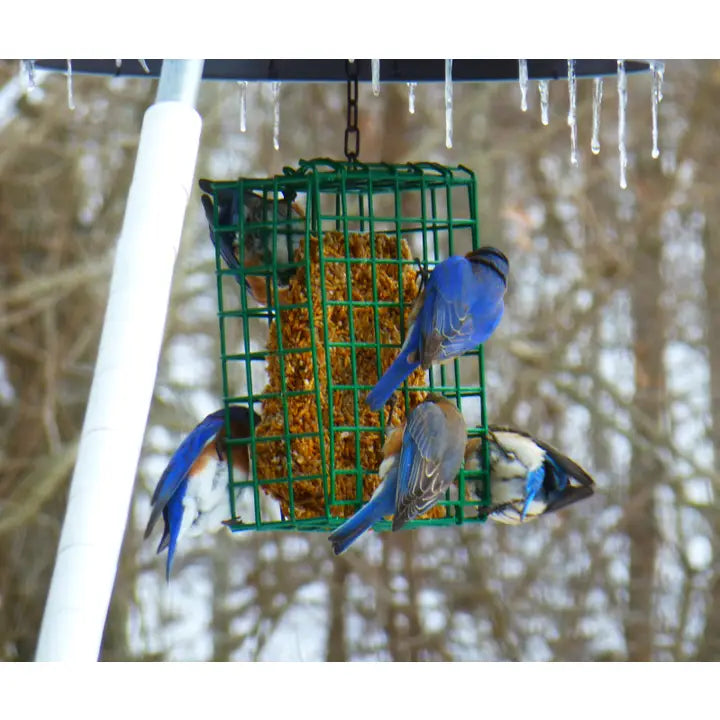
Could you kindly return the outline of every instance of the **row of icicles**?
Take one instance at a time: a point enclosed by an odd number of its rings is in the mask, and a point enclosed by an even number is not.
[[[627,109],[627,80],[624,60],[617,60],[619,181],[621,189],[627,187],[626,113]],[[664,74],[664,63],[660,61],[649,61],[652,78],[651,100],[652,104],[652,158],[659,158],[658,137],[658,106],[662,98],[662,89]],[[578,166],[575,60],[567,60],[569,101],[568,122],[571,138],[570,164]],[[447,148],[453,148],[453,101],[452,60],[445,60],[444,100],[445,104],[445,143]],[[599,131],[600,127],[600,110],[603,92],[603,77],[594,77],[593,82],[593,112],[591,150],[596,156],[600,151]],[[271,85],[273,104],[273,147],[279,151],[280,103],[281,82],[275,80]],[[521,95],[521,110],[526,113],[529,84],[527,60],[518,60],[518,73]],[[541,121],[546,127],[549,123],[549,80],[538,80],[540,100]],[[247,95],[248,81],[238,81],[240,92],[240,132],[247,132]],[[373,95],[378,96],[380,92],[380,60],[371,60],[371,83]],[[67,59],[68,108],[75,110],[72,87],[72,61]],[[33,60],[24,60],[23,64],[28,79],[28,89],[35,88],[35,69]],[[415,114],[415,90],[418,82],[408,82],[408,107],[410,114]],[[146,73],[150,72],[145,60],[137,60]],[[116,60],[117,69],[121,67],[122,60]]]
[[[627,108],[627,80],[624,60],[617,60],[619,181],[621,189],[627,188],[626,112]],[[652,157],[656,159],[660,156],[658,145],[658,106],[662,98],[662,88],[664,76],[664,61],[649,61],[652,78]],[[571,146],[570,161],[573,166],[578,166],[577,139],[576,91],[575,60],[568,60],[569,111],[567,119],[571,135]],[[447,148],[453,148],[453,103],[452,60],[445,60],[444,100],[445,104],[445,143]],[[593,112],[591,150],[596,156],[600,151],[600,112],[603,90],[603,77],[594,77],[593,82]],[[279,149],[279,114],[280,81],[271,82],[274,109],[273,120],[273,147]],[[546,127],[549,123],[549,80],[538,80],[538,88],[540,99],[541,121]],[[521,95],[521,111],[526,112],[528,108],[527,99],[529,84],[527,60],[519,60],[519,80]],[[238,81],[240,92],[240,131],[246,132],[247,105],[246,100],[248,81]],[[380,60],[371,60],[371,84],[373,95],[380,96]],[[410,114],[415,114],[415,92],[418,82],[408,82],[408,109]]]
[[[21,61],[27,80],[27,89],[32,90],[36,87],[35,68],[35,60],[23,60]],[[67,81],[67,94],[68,108],[75,111],[75,105],[73,95],[72,72],[72,60],[66,59],[67,67],[66,73]],[[145,73],[149,74],[150,70],[144,59],[138,59],[137,61]],[[120,70],[122,63],[122,59],[115,59],[116,69]]]

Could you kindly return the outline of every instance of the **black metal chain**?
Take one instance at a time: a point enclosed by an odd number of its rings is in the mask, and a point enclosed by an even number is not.
[[[358,65],[356,60],[346,60],[347,90],[347,124],[344,141],[345,153],[348,162],[355,162],[358,158],[360,146],[360,134],[358,126]]]

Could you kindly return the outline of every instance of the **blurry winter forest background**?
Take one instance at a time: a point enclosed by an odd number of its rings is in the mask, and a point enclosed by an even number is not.
[[[443,85],[418,85],[415,115],[409,115],[406,85],[384,85],[377,99],[368,84],[360,87],[361,160],[461,162],[478,173],[481,239],[505,250],[511,259],[511,280],[504,321],[487,346],[490,422],[515,424],[559,446],[595,475],[595,498],[521,528],[494,525],[369,534],[342,558],[334,559],[324,534],[220,533],[180,545],[170,586],[164,583],[165,559],[154,554],[159,534],[142,543],[151,492],[171,452],[199,419],[221,405],[214,259],[196,188],[189,203],[152,409],[102,649],[102,659],[495,660],[720,660],[720,512],[715,502],[720,452],[720,156],[720,63],[670,60],[666,65],[659,160],[651,159],[651,77],[628,76],[628,190],[618,188],[616,80],[605,79],[599,157],[590,152],[592,81],[578,81],[580,167],[569,166],[568,83],[551,82],[550,126],[541,125],[537,83],[531,82],[529,112],[521,113],[518,83],[456,84],[454,149],[444,149]],[[65,77],[53,74],[28,97],[19,91],[18,62],[0,64],[0,660],[29,660],[34,654],[101,329],[112,259],[134,163],[142,115],[155,96],[156,81],[74,77],[75,112],[68,110]],[[342,157],[346,88],[338,85],[282,85],[280,152],[272,148],[272,105],[270,85],[248,87],[248,133],[239,132],[239,90],[235,83],[203,83],[198,104],[204,121],[196,176],[270,175],[303,157]]]

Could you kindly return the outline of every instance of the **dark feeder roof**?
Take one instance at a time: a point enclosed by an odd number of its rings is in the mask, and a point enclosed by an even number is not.
[[[343,82],[347,80],[345,59],[311,60],[300,59],[270,60],[205,59],[203,79],[212,80],[305,82]],[[445,78],[444,59],[420,60],[380,60],[380,82],[442,82]],[[452,82],[518,80],[518,59],[469,60],[453,59]],[[122,60],[119,69],[115,59],[76,60],[72,59],[72,74],[99,74],[111,76],[124,76],[159,77],[162,60],[144,60],[150,72],[146,73],[137,59]],[[567,80],[567,59],[555,60],[527,60],[529,79]],[[617,59],[600,60],[575,60],[575,74],[577,78],[617,74]],[[35,60],[36,67],[66,72],[67,60]],[[358,60],[358,81],[371,82],[371,60]],[[629,73],[649,71],[649,64],[645,61],[625,61],[625,70]]]

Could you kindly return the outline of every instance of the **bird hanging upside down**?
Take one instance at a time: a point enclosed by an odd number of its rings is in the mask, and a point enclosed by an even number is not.
[[[496,521],[508,524],[519,524],[557,510],[591,496],[594,491],[594,481],[583,468],[549,444],[534,438],[527,433],[503,426],[490,425],[487,439],[489,444],[490,462],[490,491],[492,507],[480,507],[480,513]],[[468,440],[465,455],[465,470],[479,470],[482,466],[482,439],[474,437]],[[476,488],[476,496],[481,497],[481,488]]]
[[[218,530],[229,514],[228,461],[225,427],[225,411],[221,409],[210,414],[191,431],[172,456],[155,489],[151,501],[152,508],[144,536],[148,538],[161,514],[164,522],[163,534],[157,550],[158,554],[167,548],[166,578],[169,579],[177,542],[182,535],[194,536]],[[229,406],[231,438],[250,438],[250,422],[248,408],[241,406]],[[234,483],[246,481],[249,473],[249,459],[248,446],[244,445],[232,448],[233,476]],[[260,423],[260,416],[254,414],[255,427]]]
[[[288,196],[277,200],[277,242],[275,247],[272,228],[273,198],[246,191],[243,196],[244,224],[264,223],[264,228],[247,230],[244,234],[244,268],[246,273],[257,267],[278,265],[282,266],[293,262],[294,251],[305,234],[304,211]],[[199,185],[204,193],[201,199],[209,227],[210,237],[228,267],[234,271],[240,268],[239,230],[214,231],[214,208],[212,196],[212,181],[200,178]],[[215,190],[218,200],[218,226],[240,226],[239,194],[235,189]],[[266,306],[272,303],[272,297],[268,295],[268,280],[272,280],[272,273],[245,274],[245,281],[248,291],[259,304]],[[295,272],[294,268],[278,270],[279,292],[278,302],[283,302],[283,290]],[[241,283],[240,277],[236,275],[236,280]]]

